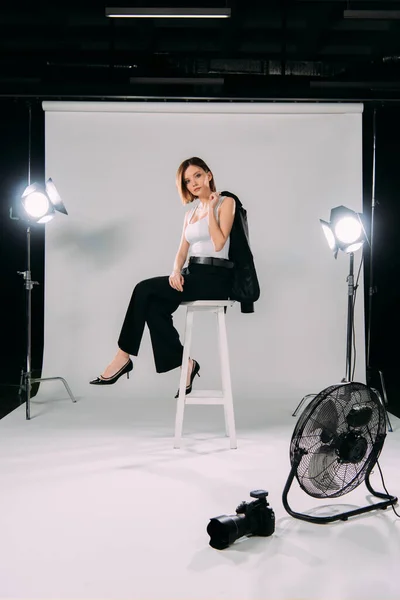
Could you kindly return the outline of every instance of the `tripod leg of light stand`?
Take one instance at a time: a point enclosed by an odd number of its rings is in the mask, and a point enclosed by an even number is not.
[[[393,430],[391,424],[385,404],[384,400],[382,400],[382,397],[379,391],[375,388],[371,387],[371,389],[376,395],[380,403],[385,414],[385,418],[387,426],[387,428],[389,432],[393,432]]]
[[[64,378],[60,377],[49,377],[47,378],[39,378],[31,379],[32,383],[47,381],[51,381],[58,380],[62,381],[69,395],[72,402],[76,402],[76,400],[72,393],[72,392],[68,384]]]
[[[387,411],[385,411],[387,424],[388,430],[389,432],[393,432],[393,429],[390,421],[389,416]]]
[[[305,401],[309,398],[313,398],[317,395],[315,394],[309,394],[305,396],[304,396],[296,408],[292,415],[293,417],[297,416],[297,414],[300,409],[303,405]]]
[[[385,384],[383,374],[383,372],[379,370],[379,374],[382,388],[383,396],[383,402],[386,410],[387,404],[388,406],[388,401]],[[386,411],[386,417],[388,429],[389,432],[393,432],[393,431],[387,410]]]
[[[20,402],[21,400],[22,392],[24,384],[24,372],[22,369],[21,372],[19,386],[18,395],[20,398]]]
[[[29,420],[30,418],[30,404],[31,382],[30,373],[22,372],[19,390],[18,394],[25,404],[26,410],[26,419]]]

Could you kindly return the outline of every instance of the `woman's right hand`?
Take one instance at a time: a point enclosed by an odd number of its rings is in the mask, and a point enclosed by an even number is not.
[[[181,271],[173,271],[169,277],[169,285],[178,291],[183,292],[184,278],[180,272]]]

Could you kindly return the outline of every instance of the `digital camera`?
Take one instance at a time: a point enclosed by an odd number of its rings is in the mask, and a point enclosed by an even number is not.
[[[216,549],[222,550],[228,547],[238,539],[244,536],[271,536],[275,529],[275,515],[273,510],[269,505],[266,499],[268,492],[264,490],[255,490],[250,492],[250,496],[257,499],[251,502],[247,502],[243,501],[236,509],[236,515],[222,515],[212,518],[207,527],[207,532],[210,537],[210,546]]]

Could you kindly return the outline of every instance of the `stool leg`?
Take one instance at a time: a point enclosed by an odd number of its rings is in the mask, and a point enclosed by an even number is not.
[[[227,434],[230,438],[230,445],[231,449],[236,449],[237,447],[235,424],[232,392],[229,359],[229,352],[226,328],[225,315],[223,308],[220,308],[217,313],[218,325],[218,332],[220,356],[221,364],[222,384],[224,400],[224,410],[226,429]]]
[[[221,360],[223,350],[221,350],[221,344],[220,327],[219,316],[218,316],[220,311],[217,311],[217,326],[219,345],[220,343],[219,351],[221,363],[221,368],[222,390],[224,398],[224,406],[223,404],[224,409],[225,431],[226,436],[230,438],[229,422],[228,413],[226,404],[225,399],[226,392],[225,391],[224,379],[222,373],[223,367],[222,358]]]
[[[187,308],[185,325],[184,342],[184,348],[183,353],[181,374],[179,388],[179,395],[177,401],[177,407],[175,425],[175,429],[174,448],[180,448],[180,444],[182,435],[184,413],[186,393],[186,384],[188,369],[188,363],[190,352],[192,333],[194,311]]]

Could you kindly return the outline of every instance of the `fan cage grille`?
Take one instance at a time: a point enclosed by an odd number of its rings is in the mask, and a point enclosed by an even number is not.
[[[331,498],[341,496],[351,491],[363,482],[368,471],[372,468],[379,456],[386,433],[385,410],[381,400],[375,391],[363,384],[352,382],[328,387],[317,395],[309,404],[300,416],[292,436],[290,447],[290,459],[292,465],[297,452],[301,449],[306,451],[299,463],[296,474],[299,485],[309,495],[318,498]],[[341,461],[337,449],[338,441],[350,431],[354,431],[356,436],[365,439],[360,443],[366,447],[366,451],[358,462]],[[346,419],[350,411],[357,406],[366,406],[373,410],[368,424],[355,428],[349,427]]]

